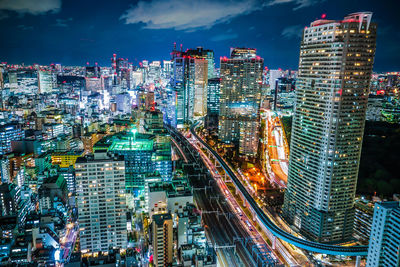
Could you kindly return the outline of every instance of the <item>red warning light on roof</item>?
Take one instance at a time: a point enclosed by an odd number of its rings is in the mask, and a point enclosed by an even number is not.
[[[385,94],[385,90],[379,90],[378,92],[377,90],[377,95],[384,95]]]
[[[327,13],[323,13],[321,16],[322,19],[325,19],[327,15],[325,14]]]

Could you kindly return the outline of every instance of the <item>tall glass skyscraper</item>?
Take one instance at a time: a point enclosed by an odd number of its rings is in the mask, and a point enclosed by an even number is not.
[[[296,88],[296,103],[292,131],[291,150],[287,189],[285,194],[284,215],[288,221],[296,226],[305,237],[320,242],[339,242],[351,238],[354,215],[354,201],[369,90],[369,86],[374,58],[376,42],[376,25],[371,22],[372,12],[362,12],[348,15],[340,21],[322,19],[312,22],[310,26],[304,29],[300,52],[299,70]]]
[[[263,67],[263,59],[256,55],[256,50],[247,48],[232,48],[230,58],[221,58],[220,67],[220,100],[219,123],[219,139],[224,142],[232,142],[238,145],[240,155],[255,156],[257,153],[259,134],[258,136],[259,126],[259,112],[261,97],[261,87]]]
[[[176,108],[177,126],[182,127],[184,123],[192,121],[194,117],[202,117],[206,115],[207,109],[207,83],[210,73],[214,74],[214,54],[212,50],[206,50],[200,47],[196,49],[189,49],[184,52],[176,50],[175,46],[171,54],[174,70],[173,74],[172,85],[176,92]]]

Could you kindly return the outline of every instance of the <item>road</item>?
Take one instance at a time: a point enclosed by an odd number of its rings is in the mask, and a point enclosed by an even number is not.
[[[250,207],[260,224],[264,226],[265,230],[274,236],[297,247],[313,252],[332,255],[357,256],[367,256],[368,246],[359,246],[349,247],[320,243],[311,241],[298,237],[287,232],[274,223],[272,219],[267,216],[245,187],[240,181],[235,174],[222,157],[198,136],[194,129],[199,124],[195,124],[190,129],[191,133],[201,144],[207,148],[208,152],[213,154],[233,182],[235,186],[240,192]]]
[[[205,164],[211,173],[219,188],[233,212],[238,219],[242,226],[247,232],[253,240],[256,246],[263,248],[268,252],[263,254],[264,260],[270,264],[276,263],[277,264],[282,264],[284,261],[279,255],[272,252],[272,247],[268,244],[263,235],[259,232],[257,228],[258,224],[249,216],[245,212],[242,205],[238,202],[237,197],[234,196],[228,187],[227,183],[229,179],[225,180],[223,174],[221,175],[214,163],[210,159],[202,150],[197,144],[195,138],[188,139],[191,143],[197,150],[200,154]]]
[[[78,224],[76,223],[69,223],[66,230],[65,235],[62,239],[61,237],[61,242],[62,256],[63,262],[69,262],[70,257],[72,252],[73,252],[74,247],[78,234]]]
[[[223,266],[261,266],[261,259],[258,263],[253,260],[254,254],[247,248],[256,245],[254,236],[250,234],[251,230],[245,226],[245,223],[229,203],[217,183],[213,178],[211,172],[208,172],[201,157],[192,145],[187,142],[187,140],[173,129],[169,128],[171,137],[175,139],[174,145],[179,146],[178,151],[184,154],[189,163],[194,162],[199,163],[190,168],[193,170],[189,177],[194,189],[194,197],[197,207],[201,210],[203,223],[204,223],[208,239],[216,249],[217,253],[218,259]]]
[[[265,161],[267,171],[275,182],[282,186],[286,187],[287,182],[288,168],[287,148],[283,139],[283,130],[280,121],[278,117],[274,117],[270,111],[266,111],[264,118],[266,126],[264,135],[265,135],[267,141],[265,149],[266,156],[265,154],[266,163]]]

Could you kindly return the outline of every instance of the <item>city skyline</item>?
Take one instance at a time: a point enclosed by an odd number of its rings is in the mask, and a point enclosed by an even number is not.
[[[400,52],[396,44],[400,41],[400,37],[395,30],[400,26],[390,6],[397,6],[396,1],[390,1],[384,6],[372,1],[355,2],[337,1],[333,2],[312,0],[306,1],[259,1],[255,0],[239,1],[219,1],[197,0],[192,3],[194,7],[198,6],[198,16],[188,18],[187,14],[193,7],[176,0],[165,1],[163,5],[159,0],[146,1],[126,1],[115,3],[86,1],[80,4],[78,10],[74,8],[76,4],[72,1],[48,0],[38,7],[24,0],[13,3],[9,1],[0,2],[0,34],[8,37],[0,45],[0,61],[12,64],[24,63],[28,65],[34,63],[45,65],[52,63],[60,63],[64,65],[85,65],[87,61],[91,66],[97,62],[101,66],[109,65],[111,54],[117,53],[136,65],[141,60],[158,60],[167,59],[174,43],[183,44],[184,49],[200,46],[214,50],[216,59],[223,56],[229,56],[229,47],[247,47],[256,48],[258,53],[265,61],[265,66],[271,69],[296,69],[298,62],[298,52],[302,30],[308,22],[324,16],[329,19],[338,19],[345,13],[351,13],[364,10],[373,12],[375,20],[378,24],[377,50],[374,71],[395,71],[400,68]],[[99,12],[103,12],[101,18],[94,15]],[[30,49],[24,49],[28,43]]]
[[[398,170],[400,143],[400,40],[395,9],[376,1],[280,0],[126,0],[120,1],[0,0],[0,32],[3,38],[0,44],[0,265],[37,266],[146,266],[150,267],[303,266],[397,266],[400,261],[400,174]],[[23,60],[25,64],[12,64],[16,59]]]

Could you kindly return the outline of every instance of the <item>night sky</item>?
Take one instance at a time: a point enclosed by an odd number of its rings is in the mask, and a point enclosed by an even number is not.
[[[128,59],[136,65],[143,59],[152,60],[169,59],[173,43],[183,43],[184,49],[200,46],[214,50],[217,63],[220,56],[229,56],[229,47],[254,47],[265,60],[265,65],[270,68],[297,69],[301,31],[303,27],[324,14],[330,19],[341,19],[349,13],[360,11],[374,11],[373,20],[378,23],[377,50],[374,71],[400,71],[400,20],[398,16],[400,1],[396,0],[337,0],[333,1],[303,0],[141,0],[115,0],[111,1],[91,0],[0,0],[0,61],[12,64],[23,63],[28,64],[37,63],[41,64],[60,63],[64,65],[82,65],[98,63],[102,66],[110,66],[110,59],[113,53]]]

